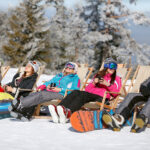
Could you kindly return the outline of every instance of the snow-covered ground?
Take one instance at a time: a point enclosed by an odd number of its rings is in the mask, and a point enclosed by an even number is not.
[[[70,123],[64,124],[65,125],[59,124],[55,124],[49,120],[41,119],[35,119],[30,122],[22,122],[12,118],[7,118],[0,120],[0,150],[42,150],[40,149],[47,150],[142,150],[150,150],[150,128],[147,128],[146,131],[139,134],[130,133],[130,127],[125,127],[119,132],[114,132],[110,130],[106,129],[97,130],[89,132],[83,133],[79,133],[73,130]],[[15,73],[16,73],[16,69],[11,69],[7,74],[2,83],[4,84],[10,81]],[[38,83],[38,85],[42,83],[43,80],[48,80],[53,76],[42,75]]]
[[[138,134],[130,133],[130,127],[125,127],[119,132],[114,132],[110,130],[105,129],[92,131],[85,133],[79,133],[74,131],[71,127],[70,123],[64,125],[60,124],[56,124],[47,120],[39,119],[35,119],[30,122],[24,122],[18,121],[14,119],[6,119],[0,120],[0,149],[3,150],[42,150],[40,149],[47,150],[142,150],[150,150],[150,130],[148,127],[145,132]]]

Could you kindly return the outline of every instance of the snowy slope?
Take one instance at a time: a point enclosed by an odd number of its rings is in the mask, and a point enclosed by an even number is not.
[[[105,129],[84,133],[79,133],[74,131],[71,127],[70,123],[64,125],[58,124],[53,123],[48,120],[39,119],[35,119],[30,122],[24,122],[18,121],[14,119],[10,119],[6,119],[0,120],[0,130],[1,128],[0,135],[0,149],[3,150],[42,150],[40,149],[47,150],[101,150],[130,150],[149,150],[150,144],[150,129],[146,129],[146,131],[142,133],[138,134],[130,133],[130,127],[125,127],[119,132],[114,132],[110,130]]]
[[[96,130],[91,132],[83,133],[79,133],[75,131],[71,127],[70,122],[64,125],[60,124],[55,124],[49,120],[39,119],[35,119],[30,122],[22,122],[12,118],[8,118],[0,120],[0,150],[42,150],[40,149],[47,150],[111,150],[149,150],[150,148],[150,130],[148,127],[145,132],[138,134],[130,133],[130,127],[125,127],[119,132],[114,132],[108,129]],[[11,69],[2,83],[4,84],[11,80],[13,76],[16,72],[16,69]],[[38,84],[41,84],[41,81],[50,79],[53,76],[42,75]]]

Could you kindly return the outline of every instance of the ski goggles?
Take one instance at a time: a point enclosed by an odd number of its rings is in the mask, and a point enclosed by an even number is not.
[[[105,64],[104,63],[104,68],[115,69],[116,71],[117,67],[117,64],[112,62],[113,63]]]
[[[75,69],[75,65],[71,63],[67,63],[65,66],[65,68],[74,69]]]
[[[30,61],[29,63],[33,64],[34,65],[38,63],[35,61]]]

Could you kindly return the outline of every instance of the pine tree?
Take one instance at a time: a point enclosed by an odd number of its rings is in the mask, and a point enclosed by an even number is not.
[[[7,39],[6,38],[7,34],[5,33],[9,30],[8,27],[8,17],[7,13],[4,12],[0,12],[0,34],[1,32],[0,41],[0,61],[4,61],[7,57],[8,56],[5,56],[2,49],[2,45],[4,44]]]
[[[119,59],[124,62],[126,62],[128,58],[127,56],[131,56],[133,52],[137,57],[138,64],[139,63],[144,63],[147,64],[149,60],[149,56],[146,55],[146,52],[149,52],[150,49],[148,45],[145,53],[143,50],[143,45],[138,44],[131,36],[131,34],[130,30],[126,27],[128,23],[129,19],[132,19],[135,24],[150,24],[149,19],[144,16],[143,14],[135,12],[131,12],[124,4],[123,6],[122,0],[86,0],[86,5],[84,8],[84,12],[81,14],[84,19],[88,22],[89,26],[89,31],[95,32],[96,31],[101,33],[105,35],[109,35],[113,38],[110,40],[109,38],[108,40],[100,39],[98,43],[96,44],[95,49],[95,58],[98,62],[96,64],[100,64],[105,58],[110,56],[116,58],[114,59]],[[131,0],[132,3],[136,1],[137,0]],[[99,65],[95,66],[99,69]],[[146,60],[143,62],[143,58]]]
[[[9,60],[10,64],[25,64],[30,60],[36,59],[37,60],[46,62],[50,62],[50,53],[49,46],[50,48],[49,41],[49,22],[47,18],[45,18],[44,14],[44,10],[45,6],[41,3],[43,1],[41,0],[23,0],[23,2],[13,11],[9,19],[10,31],[6,34],[8,35],[8,39],[7,44],[3,45],[3,50],[5,54],[9,56]]]
[[[56,9],[56,15],[52,18],[50,19],[51,37],[51,48],[53,52],[53,56],[54,55],[58,57],[54,57],[53,63],[53,67],[56,68],[56,66],[62,66],[67,61],[72,61],[82,63],[87,63],[91,65],[95,62],[94,57],[94,52],[93,48],[95,44],[100,40],[98,39],[105,40],[110,40],[112,36],[103,36],[100,32],[94,31],[96,32],[89,32],[87,23],[80,15],[82,11],[83,11],[81,7],[76,7],[75,10],[70,9],[66,8],[63,4],[63,0],[55,1],[56,0],[52,0],[47,2],[52,3]]]

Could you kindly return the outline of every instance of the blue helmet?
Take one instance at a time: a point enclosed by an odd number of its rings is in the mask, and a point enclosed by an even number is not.
[[[104,62],[104,68],[115,69],[116,71],[117,67],[117,63],[114,59],[110,58],[107,58]]]

